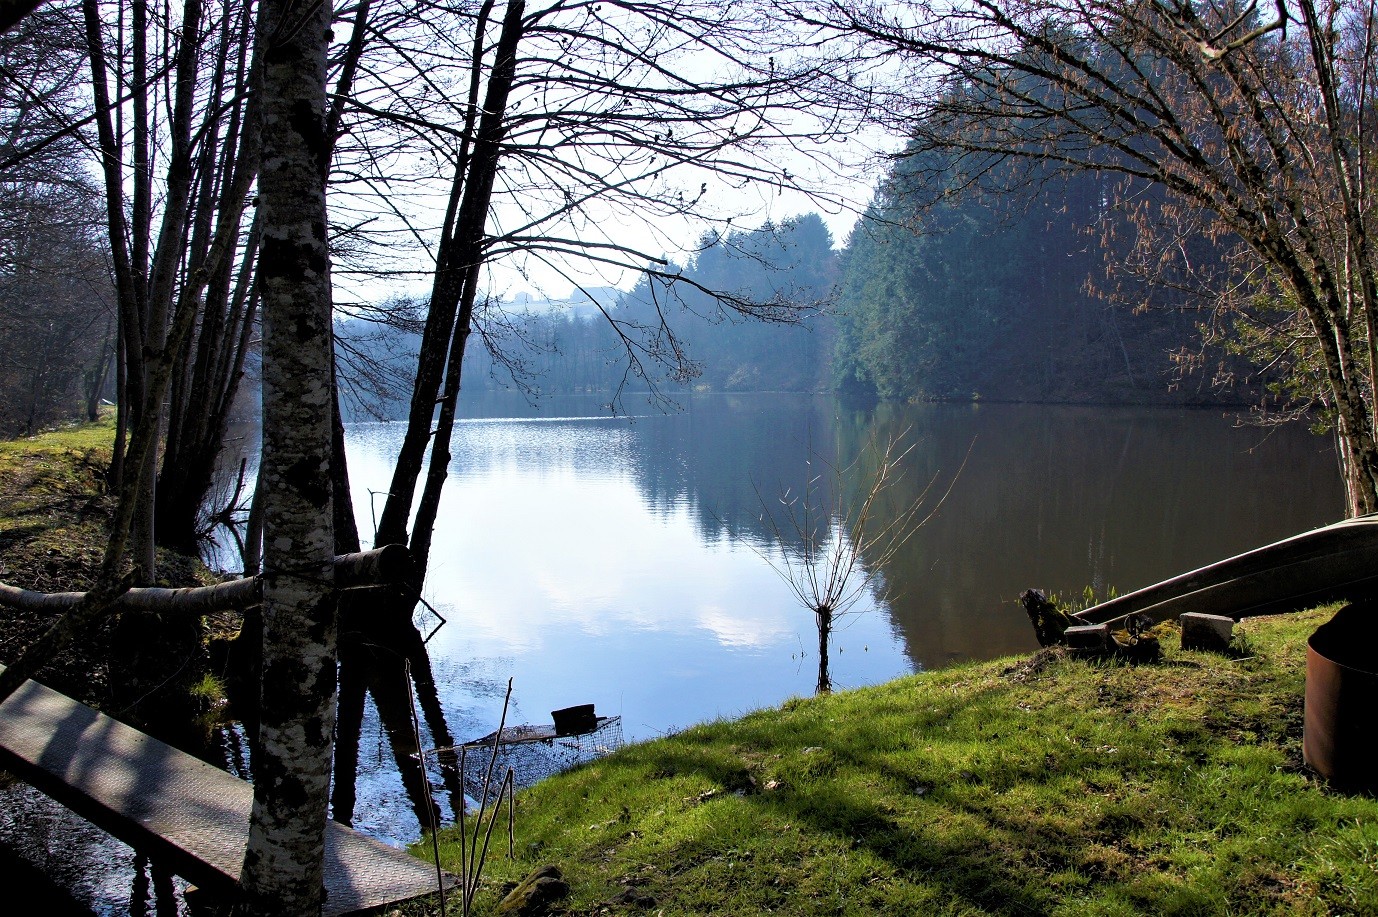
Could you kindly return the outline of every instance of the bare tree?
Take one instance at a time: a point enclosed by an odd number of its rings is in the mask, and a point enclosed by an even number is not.
[[[824,470],[811,476],[800,493],[785,492],[773,503],[758,492],[764,518],[781,548],[780,559],[758,552],[787,585],[799,603],[814,613],[818,640],[817,694],[831,692],[830,641],[837,623],[867,594],[884,594],[884,569],[914,533],[940,509],[962,469],[954,474],[945,492],[929,506],[929,495],[938,478],[931,479],[913,499],[899,506],[888,505],[890,495],[904,477],[904,462],[915,446],[902,444],[904,435],[881,444],[873,440],[863,452],[845,466],[832,465],[816,457],[809,464],[821,464]]]
[[[121,348],[118,429],[113,479],[136,481],[136,557],[150,579],[156,570],[153,549],[158,523],[167,531],[160,540],[188,552],[195,548],[194,515],[206,488],[242,367],[255,307],[251,272],[252,233],[246,242],[245,213],[258,163],[250,61],[251,17],[248,6],[235,0],[188,0],[177,6],[152,6],[145,0],[82,0],[96,148],[105,188],[107,233],[118,299]],[[138,463],[131,462],[125,435],[142,424],[153,431],[147,437],[166,447],[148,449]],[[155,479],[161,450],[163,460],[162,489],[167,493],[155,517]]]
[[[855,128],[823,89],[837,80],[842,64],[800,58],[758,4],[677,0],[667,3],[490,3],[471,9],[429,10],[424,18],[402,8],[374,20],[353,95],[347,103],[334,175],[337,222],[390,234],[394,246],[409,238],[430,279],[431,290],[406,435],[377,532],[377,543],[409,543],[423,568],[447,467],[465,349],[472,331],[481,330],[492,264],[556,269],[576,285],[573,263],[585,270],[650,270],[667,284],[686,283],[667,263],[653,221],[728,220],[752,209],[750,198],[805,184],[778,162],[779,150],[808,145],[822,162],[830,157],[825,143]],[[727,307],[746,313],[788,318],[790,308],[726,297]],[[446,202],[442,218],[407,201],[437,193]],[[630,221],[649,228],[633,240],[609,228]],[[364,215],[391,209],[387,226],[368,228]],[[671,339],[654,352],[673,361],[683,357]],[[634,328],[616,326],[635,353]]]
[[[897,114],[892,123],[915,138],[914,149],[956,152],[958,184],[980,181],[997,164],[1011,160],[1122,176],[1124,201],[1148,184],[1166,191],[1165,204],[1146,215],[1165,229],[1145,238],[1169,242],[1152,255],[1161,265],[1178,272],[1191,270],[1177,241],[1197,215],[1210,215],[1209,233],[1223,244],[1237,242],[1229,273],[1214,286],[1236,305],[1266,299],[1298,319],[1286,328],[1306,332],[1284,348],[1291,361],[1314,357],[1316,387],[1310,396],[1334,425],[1351,514],[1378,510],[1378,444],[1375,440],[1373,384],[1378,292],[1369,226],[1374,199],[1370,180],[1375,50],[1374,5],[1305,0],[1261,10],[1256,3],[1173,0],[978,0],[972,4],[930,0],[888,4],[842,1],[787,3],[789,13],[816,30],[819,43],[836,42],[874,77],[869,90],[889,94],[883,109]]]
[[[0,31],[8,31],[12,29],[22,20],[42,4],[43,0],[5,0],[0,5]]]
[[[0,435],[30,433],[43,424],[77,417],[95,408],[109,360],[113,298],[97,219],[101,199],[88,174],[77,126],[82,119],[85,61],[80,51],[81,19],[66,7],[51,7],[30,15],[0,39],[0,233],[0,383]]]

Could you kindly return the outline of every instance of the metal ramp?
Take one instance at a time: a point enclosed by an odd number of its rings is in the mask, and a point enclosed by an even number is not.
[[[1128,616],[1139,613],[1159,622],[1173,618],[1184,612],[1198,612],[1238,618],[1293,611],[1331,601],[1378,596],[1378,514],[1370,514],[1309,531],[1194,570],[1088,608],[1072,615],[1075,623],[1122,626]]]
[[[237,894],[240,869],[247,842],[252,795],[252,785],[55,691],[30,680],[0,705],[0,765],[106,831],[155,860],[213,896],[231,898]],[[369,911],[437,891],[439,881],[452,888],[458,880],[425,862],[335,822],[328,822],[325,859],[326,898],[323,915],[341,915]]]

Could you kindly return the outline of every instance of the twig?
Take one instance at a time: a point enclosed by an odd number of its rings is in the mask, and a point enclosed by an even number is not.
[[[420,779],[427,812],[432,813],[438,812],[431,794],[425,766],[426,753],[421,740],[419,721],[417,714],[412,682],[410,660],[403,659],[404,677],[407,693],[415,743],[417,748],[419,765],[421,770]],[[438,821],[431,826],[431,842],[435,867],[440,906],[441,917],[446,916],[446,897],[438,843]]]
[[[460,864],[461,872],[461,891],[462,913],[463,917],[469,916],[467,837],[466,818],[467,806],[462,798],[459,810],[459,829],[461,848]],[[461,745],[459,764],[461,793],[466,785],[466,748]]]
[[[478,813],[474,823],[473,836],[469,843],[462,878],[464,885],[464,916],[468,917],[470,907],[477,890],[478,880],[487,848],[486,838],[483,850],[484,856],[479,856],[479,837],[491,787],[491,779],[496,766],[498,750],[509,709],[513,680],[509,678],[498,730],[494,733],[492,749],[484,778]],[[489,836],[496,817],[496,806],[490,822]],[[501,786],[498,795],[500,801],[502,792]],[[460,855],[465,856],[463,845]],[[508,782],[504,777],[503,786]]]
[[[478,877],[481,873],[486,860],[492,833],[496,823],[504,791],[509,791],[514,781],[514,771],[509,767],[500,786],[497,796],[497,800],[490,816],[487,830],[484,837],[483,847],[474,872],[476,890]],[[474,840],[477,841],[477,832]]]

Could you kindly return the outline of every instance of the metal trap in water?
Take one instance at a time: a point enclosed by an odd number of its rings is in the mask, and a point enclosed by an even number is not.
[[[552,725],[520,725],[508,727],[452,748],[438,750],[442,768],[459,768],[460,754],[464,757],[463,775],[465,793],[475,801],[481,801],[490,760],[496,746],[496,756],[488,789],[489,802],[497,796],[504,775],[510,767],[516,788],[528,787],[542,779],[604,756],[624,745],[621,716],[596,716],[591,704],[552,712]]]

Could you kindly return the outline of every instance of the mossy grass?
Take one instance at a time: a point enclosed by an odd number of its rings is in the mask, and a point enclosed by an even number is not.
[[[93,423],[67,426],[22,439],[0,441],[0,552],[7,570],[3,577],[25,587],[46,591],[85,588],[98,567],[104,548],[108,518],[104,478],[110,462],[115,432],[113,414]]]
[[[4,484],[6,500],[0,506],[5,521],[16,511],[15,503],[35,502],[61,494],[88,498],[102,490],[96,479],[103,475],[109,463],[113,446],[115,428],[113,416],[93,423],[69,426],[21,439],[0,441],[0,483]]]
[[[26,438],[0,442],[0,578],[39,591],[83,590],[93,582],[104,552],[114,500],[105,483],[115,437],[115,412],[108,408],[97,422],[66,425]],[[159,549],[159,585],[200,585],[217,581],[198,559]]]
[[[13,585],[44,592],[83,591],[96,581],[103,561],[114,504],[105,482],[115,438],[114,412],[109,412],[97,422],[63,427],[28,438],[0,442],[0,578]],[[62,651],[42,673],[44,682],[98,708],[108,700],[107,669],[112,617]],[[49,628],[54,614],[6,609],[0,620],[0,661],[13,661],[28,643]],[[159,548],[158,585],[179,586],[201,585],[217,581],[199,560]],[[214,618],[220,630],[236,624],[225,614]]]
[[[1054,649],[1030,658],[964,665],[826,697],[801,699],[730,722],[712,723],[643,744],[543,782],[518,796],[516,860],[490,856],[478,913],[491,911],[504,887],[543,863],[558,864],[573,888],[564,913],[763,914],[1378,914],[1378,800],[1332,793],[1304,766],[1301,752],[1305,640],[1334,608],[1240,624],[1250,655],[1231,657],[1181,651],[1169,638],[1164,662],[1139,666],[1074,659]],[[452,830],[441,832],[441,862],[458,865],[459,840]]]

